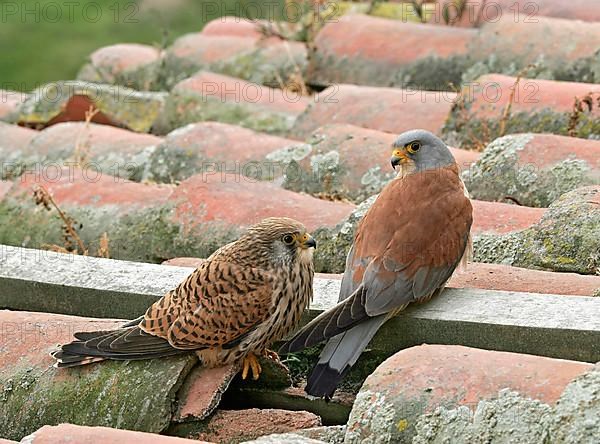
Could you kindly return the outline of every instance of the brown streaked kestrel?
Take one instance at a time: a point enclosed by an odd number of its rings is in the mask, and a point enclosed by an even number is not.
[[[338,304],[309,323],[281,348],[280,353],[294,352],[328,339],[318,362],[308,377],[306,390],[309,395],[329,398],[380,327],[412,302],[423,302],[440,293],[459,263],[466,260],[470,247],[470,229],[472,222],[472,207],[453,156],[444,142],[434,135],[424,130],[413,130],[401,134],[394,143],[391,161],[393,168],[401,167],[397,177],[384,188],[357,228],[354,241],[347,258]]]
[[[255,380],[262,371],[256,357],[262,355],[277,358],[268,348],[274,341],[280,340],[295,329],[305,308],[312,298],[313,270],[312,256],[316,242],[301,223],[289,218],[268,218],[250,228],[236,241],[222,247],[214,253],[178,286],[149,307],[145,315],[116,330],[74,334],[76,340],[53,352],[57,367],[71,367],[109,359],[118,360],[135,360],[156,358],[192,352],[197,354],[204,365],[211,367],[243,362],[243,379],[251,369]]]

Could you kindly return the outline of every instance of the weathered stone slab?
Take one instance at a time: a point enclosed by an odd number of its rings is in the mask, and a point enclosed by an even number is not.
[[[329,403],[323,399],[308,396],[301,387],[292,387],[285,389],[269,389],[265,388],[255,389],[234,385],[226,393],[222,404],[224,408],[234,409],[245,408],[257,408],[261,409],[274,408],[285,410],[304,411],[312,412],[320,417],[323,424],[330,425],[346,424],[355,397],[346,395],[342,398],[335,396]]]
[[[412,444],[432,444],[447,439],[454,443],[465,444],[487,440],[491,442],[520,442],[534,443],[551,442],[548,431],[552,413],[550,406],[539,401],[521,396],[518,392],[503,389],[498,392],[497,398],[479,402],[473,412],[469,407],[463,406],[453,409],[438,407],[434,412],[422,415],[418,420],[416,426],[416,436],[412,439]]]
[[[271,408],[259,409],[255,408],[249,409],[241,409],[237,408],[233,410],[217,410],[208,420],[201,424],[183,424],[170,428],[169,433],[190,438],[219,443],[238,443],[258,438],[264,435],[287,433],[300,429],[315,427],[321,424],[319,417],[313,413],[305,411],[293,411]]]
[[[461,2],[464,10],[461,16],[457,2],[448,1],[425,7],[423,19],[429,24],[413,23],[408,20],[390,20],[359,14],[350,14],[325,20],[325,25],[315,38],[315,50],[310,59],[308,74],[310,83],[327,86],[338,83],[349,83],[377,86],[415,87],[419,89],[451,91],[463,81],[472,81],[482,74],[497,73],[515,75],[524,68],[535,65],[529,69],[531,77],[597,83],[600,75],[597,52],[600,42],[600,32],[596,24],[558,18],[540,17],[538,2],[518,5],[514,2]],[[418,15],[404,6],[407,13],[414,20]],[[478,29],[467,29],[476,22]],[[436,26],[449,23],[461,26]],[[570,45],[560,44],[568,40]]]
[[[40,248],[65,248],[69,251],[87,251],[92,255],[98,255],[102,248],[101,238],[108,242],[108,254],[111,258],[157,262],[176,256],[206,257],[223,245],[236,239],[249,226],[267,217],[286,216],[302,220],[311,231],[321,227],[333,227],[353,210],[353,205],[342,202],[329,202],[283,189],[274,183],[263,182],[244,176],[239,170],[204,173],[190,178],[178,186],[131,182],[99,173],[92,168],[85,169],[50,167],[36,170],[21,177],[5,195],[0,204],[0,243]],[[64,221],[59,218],[56,209],[49,205],[50,212],[35,203],[34,193],[40,185],[45,187],[61,210],[76,221],[73,225],[83,243],[83,248],[70,237],[65,240]]]
[[[24,438],[22,442],[30,444],[70,444],[76,442],[92,444],[122,443],[137,444],[211,444],[203,441],[192,440],[134,431],[103,427],[88,427],[69,424],[62,424],[55,426],[47,425],[28,436]]]
[[[306,46],[300,42],[284,40],[278,37],[269,37],[260,31],[260,26],[267,27],[267,21],[251,21],[230,17],[216,19],[209,23],[202,32],[187,34],[179,38],[166,51],[161,66],[157,68],[158,74],[155,83],[170,89],[173,85],[200,70],[207,70],[232,76],[260,84],[281,87],[288,82],[304,78],[307,62],[307,53]]]
[[[357,443],[377,437],[379,443],[411,443],[417,421],[421,414],[433,412],[437,407],[454,408],[460,406],[474,409],[481,400],[490,400],[496,397],[499,390],[506,388],[517,391],[528,397],[550,404],[556,402],[565,386],[575,377],[590,369],[593,365],[581,363],[520,354],[496,352],[456,346],[425,345],[404,350],[394,355],[379,366],[376,371],[367,378],[356,399],[348,422],[345,443]]]
[[[297,93],[285,90],[275,89],[227,76],[206,71],[200,71],[195,75],[176,84],[169,95],[157,129],[158,133],[164,133],[187,124],[202,121],[215,121],[238,125],[255,130],[275,134],[286,134],[294,123],[296,118],[307,106],[307,99]]]
[[[254,131],[239,126],[216,122],[200,122],[190,124],[170,132],[151,154],[149,164],[144,173],[144,179],[160,182],[172,182],[186,179],[196,174],[212,171],[232,171],[239,169],[241,174],[265,180],[280,176],[284,168],[278,163],[267,159],[267,155],[276,150],[298,145],[297,141]]]
[[[495,442],[554,442],[567,443],[596,442],[600,439],[600,428],[598,422],[600,415],[600,398],[598,388],[600,384],[600,368],[596,366],[580,376],[567,385],[560,398],[553,407],[504,389],[499,392],[497,399],[480,401],[474,412],[467,407],[463,406],[453,409],[439,407],[432,413],[422,415],[416,424],[417,433],[412,444],[433,444],[450,438],[453,443],[466,444],[488,440]]]
[[[390,165],[391,147],[396,135],[345,124],[330,124],[315,130],[303,145],[288,145],[269,155],[268,159],[280,159],[286,164],[284,187],[296,191],[319,195],[326,195],[349,199],[355,202],[360,202],[380,191],[396,174]],[[460,168],[466,170],[479,158],[479,152],[450,148]]]
[[[597,339],[600,326],[597,319],[600,303],[597,297],[553,295],[469,289],[447,289],[443,296],[423,306],[411,308],[387,325],[380,335],[381,349],[385,349],[384,343],[406,342],[406,347],[422,343],[458,344],[491,350],[507,351],[589,362],[596,362],[600,356],[600,348]],[[572,348],[573,341],[581,342],[577,351]],[[393,352],[404,348],[395,343]]]
[[[161,55],[159,50],[153,46],[131,43],[111,45],[99,48],[90,54],[88,62],[82,67],[77,75],[77,79],[90,82],[116,84],[139,90],[150,90],[157,80],[159,63]]]
[[[600,276],[595,276],[564,272],[560,273],[522,268],[505,265],[474,262],[470,262],[466,268],[458,268],[448,282],[447,287],[452,288],[478,288],[484,290],[498,290],[502,291],[547,294],[550,288],[554,294],[589,296],[600,296]],[[205,260],[191,257],[180,257],[165,261],[162,265],[170,265],[196,268]],[[336,274],[316,273],[317,282],[328,282],[332,280],[338,280],[342,279],[342,274]]]
[[[83,316],[130,319],[143,314],[149,305],[183,280],[192,272],[194,268],[168,267],[146,263],[121,261],[76,255],[71,255],[42,250],[26,249],[3,245],[0,254],[0,273],[3,284],[0,293],[0,307],[16,310],[35,311]]]
[[[487,146],[478,162],[467,172],[463,173],[463,178],[472,198],[487,200],[503,200],[509,197],[518,201],[521,205],[546,207],[563,194],[585,185],[600,184],[600,141],[582,139],[546,134],[520,134],[501,137]]]
[[[79,424],[109,426],[157,433],[167,428],[170,422],[175,394],[187,374],[197,359],[194,355],[156,360],[121,362],[108,362],[97,365],[67,369],[52,368],[53,359],[49,354],[58,344],[70,341],[75,331],[86,331],[116,328],[120,321],[103,320],[26,312],[0,311],[0,323],[2,327],[0,372],[0,435],[13,439],[18,439],[33,432],[43,425],[69,422]]]
[[[536,23],[542,17],[551,17],[592,22],[600,22],[600,11],[594,8],[590,8],[589,0],[572,0],[568,4],[561,0],[537,0],[533,3],[529,0],[495,0],[491,2],[483,2],[479,0],[464,0],[464,12],[460,15],[456,0],[439,0],[432,10],[429,23],[445,25],[449,22],[444,19],[444,7],[453,26],[460,26],[477,27],[487,23],[495,23],[503,17],[511,18],[517,22],[527,24]]]
[[[546,294],[550,291],[556,294],[590,296],[600,296],[600,276],[583,275],[576,273],[561,272],[560,273],[522,268],[499,264],[491,264],[474,262],[468,264],[466,270],[458,269],[447,284],[449,288],[477,288],[482,289]]]
[[[21,104],[27,98],[28,94],[21,92],[0,89],[0,121],[11,121],[14,117],[13,115]]]
[[[600,92],[600,85],[522,78],[515,90],[516,78],[503,75],[491,74],[481,76],[471,83],[465,84],[460,101],[456,102],[444,128],[444,133],[448,140],[452,141],[464,148],[484,146],[501,135],[520,133],[548,133],[560,135],[569,135],[572,131],[580,138],[597,138],[600,134],[600,109],[595,98]],[[576,98],[581,102],[582,111],[576,113],[576,119],[573,113]],[[583,102],[589,95],[592,101],[590,109]],[[507,105],[512,104],[507,115]]]
[[[61,165],[85,165],[101,174],[139,181],[149,161],[149,157],[156,147],[163,139],[149,134],[141,134],[107,125],[79,122],[65,122],[53,125],[39,132],[34,132],[27,145],[6,153],[0,152],[0,160],[4,160],[4,168],[0,177],[14,177],[24,173],[40,172]],[[23,128],[22,131],[32,131]]]
[[[395,134],[399,134],[410,129],[421,128],[439,134],[451,110],[457,95],[451,92],[440,92],[409,90],[394,88],[381,88],[343,84],[332,86],[312,97],[312,103],[298,119],[291,133],[300,138],[306,138],[314,131],[323,125],[335,123],[344,123]]]
[[[29,143],[38,133],[33,130],[15,125],[0,122],[0,163],[2,166],[0,173],[0,178],[14,177],[12,164],[17,163],[14,159],[19,159],[22,155],[22,153],[27,151],[27,147]]]
[[[522,267],[596,275],[600,274],[598,269],[600,246],[600,186],[596,185],[577,189],[563,195],[549,207],[538,223],[523,231],[500,236],[483,234],[475,238],[474,247],[474,260],[481,262],[500,263]]]
[[[131,259],[155,262],[164,258],[162,251],[164,247],[173,248],[175,242],[184,242],[183,235],[173,221],[170,204],[168,200],[173,191],[172,186],[131,182],[99,172],[90,167],[83,169],[51,165],[39,165],[16,180],[0,202],[0,242],[13,245],[53,248],[65,248],[69,251],[77,250],[81,254],[85,248],[92,255],[96,255],[102,248],[102,240],[105,232],[110,257]],[[49,212],[43,205],[36,205],[34,193],[42,185],[65,215],[75,220],[72,225],[83,242],[83,249],[71,236],[69,241],[65,240],[64,224],[54,207],[48,203]]]
[[[565,19],[564,16],[554,18],[537,16],[528,19],[526,14],[518,14],[515,20],[515,10],[513,2],[512,12],[502,14],[497,20],[485,20],[475,40],[469,45],[472,57],[479,61],[465,75],[464,80],[474,80],[473,73],[503,73],[513,75],[529,65],[535,65],[531,70],[532,75],[539,78],[592,83],[597,83],[600,79],[600,66],[598,62],[598,50],[600,46],[600,30],[596,23]],[[530,3],[529,11],[536,8],[536,3]],[[485,11],[495,9],[489,6]],[[569,45],[561,44],[567,40]]]
[[[32,92],[17,110],[14,121],[25,126],[40,128],[67,121],[85,121],[85,114],[91,107],[99,110],[91,120],[92,122],[124,127],[139,132],[148,132],[161,112],[167,94],[158,92],[140,92],[124,87],[80,81],[58,81],[41,86]]]
[[[412,307],[385,326],[372,344],[373,348],[383,353],[390,354],[407,347],[425,342],[432,343],[458,344],[495,350],[501,350],[594,362],[600,360],[600,299],[592,297],[495,291],[472,289],[447,289],[443,296],[423,305]],[[39,260],[39,251],[4,246],[4,262],[0,284],[0,306],[11,309],[22,309],[96,316],[133,318],[139,316],[150,303],[178,284],[193,269],[96,259],[53,253],[42,253],[52,260]],[[315,296],[308,318],[337,304],[340,280],[316,278],[315,283]],[[52,298],[45,297],[49,288],[58,287],[65,276],[70,276],[70,280],[64,283]],[[84,266],[90,259],[94,265]]]
[[[187,236],[193,236],[206,246],[213,244],[218,247],[238,237],[243,229],[267,217],[282,216],[290,217],[300,221],[311,231],[324,227],[333,227],[346,217],[354,209],[354,205],[344,202],[331,202],[283,189],[273,182],[262,182],[242,176],[238,170],[233,171],[211,172],[194,176],[181,183],[168,200],[174,207],[174,218]],[[194,256],[207,257],[204,255],[190,254]]]
[[[428,90],[450,90],[449,84],[460,85],[462,72],[469,65],[468,42],[476,36],[475,30],[446,27],[436,27],[431,25],[412,23],[402,20],[391,20],[358,14],[350,14],[328,22],[315,39],[316,52],[312,55],[308,72],[310,82],[318,85],[327,86],[338,83],[347,83],[378,86],[415,87]]]

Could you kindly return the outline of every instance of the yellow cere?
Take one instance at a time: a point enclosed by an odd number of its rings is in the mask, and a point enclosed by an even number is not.
[[[392,155],[395,157],[401,158],[402,159],[406,159],[406,155],[402,150],[398,149],[397,149],[393,151]]]

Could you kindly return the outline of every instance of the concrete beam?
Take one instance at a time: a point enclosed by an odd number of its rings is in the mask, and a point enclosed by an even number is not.
[[[370,346],[385,353],[391,353],[407,347],[423,343],[456,344],[493,350],[509,351],[591,362],[600,361],[600,298],[469,289],[447,289],[441,296],[426,304],[411,307],[398,317],[385,325]],[[16,310],[39,311],[93,317],[120,318],[133,318],[141,315],[150,304],[184,279],[194,269],[188,268],[94,258],[0,245],[0,308]],[[336,304],[340,280],[317,278],[315,282],[315,297],[305,321]]]
[[[143,314],[149,305],[184,279],[194,269],[144,263],[132,262],[58,253],[48,251],[0,245],[0,308],[17,310],[36,311],[94,317],[130,319]]]

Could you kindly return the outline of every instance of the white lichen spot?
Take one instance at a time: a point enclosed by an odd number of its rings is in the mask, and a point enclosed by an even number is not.
[[[312,156],[310,161],[312,170],[315,171],[333,171],[337,169],[340,163],[340,156],[339,152],[333,150],[323,154],[316,154]]]
[[[342,235],[352,235],[358,223],[364,216],[368,210],[373,204],[378,196],[379,195],[373,195],[358,205],[354,210],[343,223],[338,232]]]
[[[299,162],[308,156],[312,151],[312,147],[310,144],[302,143],[300,144],[292,144],[276,150],[266,155],[266,159],[271,162],[278,162],[283,164],[287,164],[293,161]]]
[[[344,444],[387,444],[393,442],[393,433],[397,428],[396,414],[393,404],[387,403],[385,395],[380,393],[367,390],[360,392],[357,396],[349,419]]]
[[[172,131],[167,135],[165,139],[168,141],[170,139],[174,138],[178,138],[184,136],[188,133],[194,129],[197,124],[195,123],[191,123],[176,129]]]

